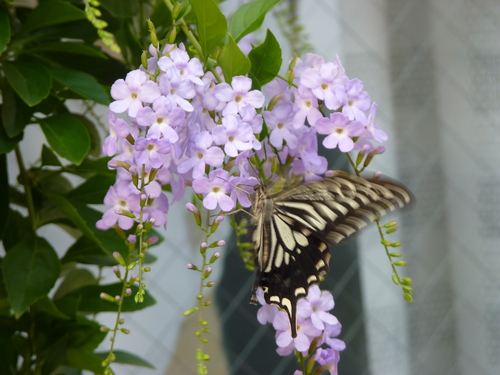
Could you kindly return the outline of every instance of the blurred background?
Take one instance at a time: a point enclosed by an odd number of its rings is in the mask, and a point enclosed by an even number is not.
[[[497,374],[500,367],[500,199],[499,193],[500,99],[500,2],[493,0],[285,0],[265,22],[281,42],[286,62],[292,57],[291,37],[308,42],[311,48],[300,52],[314,52],[332,61],[338,53],[349,78],[359,78],[378,106],[377,124],[389,134],[386,153],[375,158],[370,168],[400,181],[418,198],[415,206],[383,221],[398,219],[401,229],[390,239],[402,241],[403,260],[410,262],[401,272],[414,280],[414,303],[404,302],[400,289],[391,282],[391,269],[374,227],[367,229],[345,247],[332,249],[331,272],[322,287],[333,292],[336,302],[333,312],[343,324],[342,338],[348,347],[341,355],[339,374],[343,375],[478,374]],[[165,244],[153,250],[158,258],[147,277],[148,289],[158,302],[156,306],[125,317],[131,335],[118,337],[117,348],[132,351],[153,363],[157,370],[117,367],[116,374],[142,374],[195,375],[195,321],[181,317],[184,311],[194,306],[199,282],[196,275],[186,269],[186,263],[198,261],[198,247],[203,238],[180,202],[170,210]],[[214,305],[208,317],[212,333],[208,351],[213,356],[208,366],[211,374],[264,375],[293,374],[295,359],[276,355],[273,328],[258,325],[255,307],[247,305],[254,275],[244,269],[227,226],[222,226],[218,237],[228,242],[221,250],[224,259],[214,265]],[[229,16],[243,1],[228,0],[220,4],[224,13]],[[329,154],[330,168],[343,168],[343,159]],[[290,18],[294,14],[303,31],[290,29]],[[103,323],[111,324],[114,315],[98,314]],[[255,38],[263,40],[265,28]],[[61,237],[61,250],[68,246]],[[32,147],[23,143],[23,151]]]

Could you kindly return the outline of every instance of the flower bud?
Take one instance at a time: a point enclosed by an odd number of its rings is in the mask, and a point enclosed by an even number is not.
[[[148,56],[146,51],[143,51],[141,55],[141,63],[145,70],[147,71],[148,69],[148,63],[147,58]]]
[[[185,207],[186,207],[186,210],[192,212],[195,218],[196,224],[199,226],[201,226],[202,220],[200,211],[191,203],[187,203]]]
[[[103,292],[103,293],[100,294],[100,298],[107,301],[111,302],[115,302],[115,300],[112,296],[108,294]]]
[[[130,296],[132,293],[132,289],[130,288],[126,288],[125,293],[126,296]]]
[[[221,254],[219,252],[215,252],[212,256],[209,261],[210,264],[214,263],[220,256]]]
[[[100,327],[100,328],[101,333],[102,332],[107,332],[111,330],[107,327],[103,326]]]
[[[130,171],[131,165],[126,162],[113,159],[108,162],[108,168],[111,169],[116,169],[120,167],[121,167],[127,170],[128,171]]]
[[[112,254],[115,259],[121,266],[126,267],[126,265],[125,261],[123,257],[119,252],[116,251]],[[115,270],[114,272],[116,273]],[[119,270],[118,271],[119,273]]]
[[[112,269],[114,273],[117,277],[118,278],[122,277],[121,276],[120,270],[118,266],[113,266]]]
[[[188,269],[197,271],[198,270],[199,270],[197,266],[193,265],[192,263],[188,263],[187,266]]]

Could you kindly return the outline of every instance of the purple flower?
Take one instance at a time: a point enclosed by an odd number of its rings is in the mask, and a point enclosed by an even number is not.
[[[135,70],[128,73],[125,80],[121,79],[117,80],[111,87],[111,97],[116,100],[110,104],[109,107],[114,113],[122,113],[128,110],[128,116],[135,117],[139,109],[143,108],[143,103],[151,103],[160,96],[160,89],[156,83],[148,79],[148,75],[144,72],[139,70]]]
[[[292,172],[296,175],[300,175],[304,176],[305,182],[318,181],[324,180],[323,179],[322,175],[326,172],[328,165],[327,159],[321,156],[318,156],[319,164],[309,164],[309,168],[306,167],[303,159],[296,159],[292,164]]]
[[[167,139],[163,139],[147,138],[141,137],[136,140],[134,147],[138,153],[136,157],[137,163],[142,164],[146,164],[149,160],[151,167],[156,168],[160,168],[163,164],[162,154],[166,154],[170,152],[171,148],[171,143]]]
[[[252,203],[249,198],[249,195],[254,192],[254,186],[260,183],[255,177],[238,177],[230,176],[229,182],[233,187],[231,194],[231,197],[236,205],[236,201],[239,201],[242,207],[251,207]]]
[[[352,150],[354,146],[354,143],[351,137],[359,136],[363,131],[363,126],[360,122],[354,121],[350,121],[347,116],[337,112],[330,115],[330,118],[325,118],[318,120],[315,126],[319,134],[324,134],[328,135],[323,141],[323,145],[327,148],[332,149],[338,146],[341,152],[348,152]]]
[[[358,79],[354,79],[347,82],[346,85],[347,102],[342,109],[342,113],[346,115],[351,120],[357,120],[362,122],[367,119],[363,112],[366,111],[370,108],[370,97],[368,93],[363,90],[364,86],[363,82]]]
[[[222,169],[211,171],[209,178],[203,177],[196,178],[193,182],[192,186],[194,191],[199,194],[206,194],[202,204],[209,210],[213,210],[219,205],[222,210],[228,212],[232,210],[235,206],[233,200],[227,195],[231,190],[231,186],[227,181],[229,177],[228,172]]]
[[[118,138],[126,138],[129,133],[129,126],[124,120],[120,118],[116,119],[113,112],[110,111],[108,115],[108,125],[110,134],[105,140],[102,148],[105,155],[110,156],[115,155],[117,147],[117,142]]]
[[[313,94],[310,89],[300,85],[295,95],[294,108],[296,112],[293,118],[293,125],[295,129],[299,129],[300,127],[304,126],[306,118],[310,126],[314,126],[317,120],[323,117],[322,113],[318,110],[318,103],[317,99]]]
[[[233,115],[227,115],[222,120],[222,125],[216,126],[213,131],[212,134],[215,144],[220,145],[224,145],[224,150],[227,156],[236,157],[239,151],[243,151],[252,149],[252,140],[254,137],[251,127],[247,124],[241,122],[239,116]]]
[[[377,107],[376,103],[373,103],[370,109],[370,112],[367,120],[366,127],[366,131],[370,134],[373,139],[380,143],[387,140],[388,138],[387,134],[382,130],[381,130],[375,122],[375,118]]]
[[[331,375],[338,375],[338,363],[340,360],[340,356],[339,352],[330,348],[325,349],[321,348],[318,348],[315,355],[315,361],[321,365],[324,370],[328,370]]]
[[[264,298],[264,294],[261,288],[259,287],[256,292],[257,299],[262,306],[259,309],[257,313],[257,318],[260,324],[264,325],[267,323],[272,323],[275,317],[280,310],[276,305],[272,304],[267,304]]]
[[[196,58],[190,59],[188,53],[182,49],[176,48],[169,53],[169,56],[164,56],[159,59],[158,64],[161,70],[166,71],[171,68],[176,68],[179,72],[181,76],[185,80],[189,80],[194,83],[198,85],[203,85],[203,81],[199,78],[204,74],[202,65],[200,61]]]
[[[144,208],[144,221],[150,218],[155,218],[155,223],[154,225],[158,227],[164,225],[162,226],[166,227],[167,218],[166,215],[169,209],[169,204],[167,196],[162,193],[153,200],[152,204]]]
[[[294,148],[297,147],[298,139],[296,135],[291,130],[293,127],[292,122],[294,114],[292,110],[292,105],[288,103],[283,103],[274,107],[272,111],[264,111],[264,118],[270,130],[270,143],[275,147],[279,149],[283,148],[283,141],[285,140],[290,148]]]
[[[215,97],[219,100],[227,103],[222,112],[223,115],[238,113],[245,106],[250,105],[255,108],[260,108],[264,105],[265,98],[261,91],[255,90],[250,91],[252,83],[250,78],[242,76],[237,76],[232,79],[231,85],[224,83],[217,85],[215,89]]]
[[[192,169],[192,177],[195,179],[201,176],[205,173],[205,165],[207,164],[214,167],[218,167],[223,163],[224,157],[223,151],[217,147],[211,147],[213,142],[212,137],[208,131],[202,131],[194,136],[191,143],[190,149],[188,153],[189,158],[183,161],[179,164],[177,169],[179,173],[185,173]]]
[[[290,322],[288,316],[284,311],[278,312],[273,321],[273,325],[276,330],[276,343],[282,350],[277,353],[281,355],[289,355],[294,349],[301,352],[304,352],[308,350],[312,339],[320,335],[321,331],[316,328],[309,319],[302,320],[298,320],[297,325],[297,337],[293,338],[291,332]]]
[[[317,133],[315,128],[306,128],[299,132],[298,143],[297,147],[291,150],[290,153],[293,156],[300,159],[307,170],[311,169],[311,165],[315,165],[319,166],[322,162],[318,154]]]
[[[333,325],[338,323],[338,319],[334,316],[328,313],[329,310],[333,309],[334,305],[333,295],[327,291],[321,292],[321,291],[318,285],[312,285],[309,289],[305,299],[300,299],[297,304],[297,311],[304,310],[311,310],[310,316],[313,326],[320,330],[325,330],[325,324]]]
[[[118,183],[114,186],[111,186],[104,199],[104,204],[111,207],[103,214],[102,219],[97,223],[99,229],[106,228],[106,229],[110,228],[116,224],[122,229],[127,230],[131,228],[135,220],[127,216],[121,215],[115,212],[121,210],[138,213],[140,209],[139,200],[139,196],[131,193],[127,182],[123,183]]]
[[[174,69],[168,69],[161,77],[159,81],[159,86],[162,94],[166,96],[180,107],[187,112],[191,112],[195,109],[190,102],[185,99],[192,99],[196,94],[192,81],[188,80],[183,80],[182,77],[178,71]]]
[[[153,102],[153,108],[147,107],[140,109],[137,114],[137,121],[140,126],[145,127],[150,127],[148,131],[148,137],[157,138],[161,138],[162,136],[167,139],[172,143],[176,143],[179,138],[178,134],[174,129],[183,124],[184,124],[184,112],[181,108],[175,107],[175,104],[165,96],[161,96]]]
[[[313,94],[319,99],[324,101],[327,108],[331,110],[337,110],[348,102],[345,87],[345,85],[348,79],[338,57],[335,63],[329,62],[322,64],[319,69],[311,68],[304,70],[300,78],[300,84],[311,89]]]

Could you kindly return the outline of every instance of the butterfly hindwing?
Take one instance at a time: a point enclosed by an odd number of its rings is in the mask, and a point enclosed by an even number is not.
[[[402,207],[409,202],[410,197],[406,190],[397,185],[381,181],[373,181],[336,171],[336,176],[320,181],[307,183],[286,189],[272,196],[263,186],[258,189],[254,206],[254,213],[256,224],[254,235],[257,275],[255,286],[263,289],[266,302],[277,305],[289,315],[293,338],[297,336],[296,315],[296,307],[298,299],[305,296],[310,285],[315,284],[329,269],[328,265],[330,256],[327,244],[340,245],[378,216],[382,216],[398,207]]]

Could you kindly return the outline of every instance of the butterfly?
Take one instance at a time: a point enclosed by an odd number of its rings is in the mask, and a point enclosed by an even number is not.
[[[262,288],[267,303],[276,305],[287,313],[290,322],[292,337],[297,337],[297,326],[296,307],[298,299],[307,295],[308,290],[311,285],[319,282],[321,277],[328,272],[330,256],[328,244],[339,245],[345,242],[354,234],[377,218],[385,215],[387,211],[406,206],[410,201],[410,193],[399,185],[389,182],[355,176],[342,171],[334,171],[333,176],[320,181],[306,183],[284,189],[280,192],[273,193],[263,185],[256,185],[253,213],[255,228],[253,235],[255,251],[256,277],[251,302],[256,303],[257,299],[255,293],[258,287]]]

